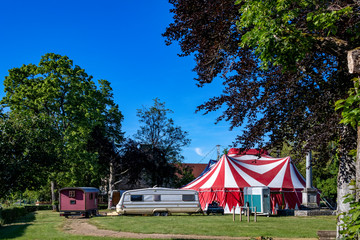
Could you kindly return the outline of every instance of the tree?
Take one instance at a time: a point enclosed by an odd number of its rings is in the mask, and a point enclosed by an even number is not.
[[[359,14],[360,6],[359,2],[355,1],[294,1],[290,0],[281,2],[267,1],[236,1],[242,4],[239,14],[241,16],[238,22],[239,29],[245,28],[249,30],[242,36],[241,42],[242,46],[249,46],[255,50],[255,54],[261,59],[264,67],[270,62],[276,65],[281,65],[285,69],[294,69],[296,68],[305,69],[303,63],[316,60],[315,55],[323,55],[326,59],[334,61],[338,65],[334,68],[336,75],[341,74],[340,81],[351,83],[352,76],[348,73],[348,65],[346,57],[348,51],[360,46],[360,37],[358,29],[360,25],[360,18]],[[339,196],[338,201],[340,212],[349,211],[349,205],[345,207],[342,204],[344,196],[349,193],[349,180],[353,178],[353,173],[345,182],[347,186],[343,186],[344,177],[339,173],[339,178],[340,182],[338,190]],[[359,151],[356,163],[356,177],[360,188],[360,153]],[[360,137],[360,127],[356,133]],[[360,138],[357,144],[360,150]],[[325,75],[331,71],[324,71]],[[347,97],[346,93],[342,97]],[[323,77],[327,80],[327,76]]]
[[[48,127],[47,123],[36,118],[25,120],[18,117],[10,118],[4,114],[0,119],[0,195],[5,196],[18,191],[24,191],[27,189],[36,189],[43,185],[46,181],[47,175],[46,176],[47,169],[51,167],[55,160],[53,156],[54,148],[53,144],[55,140],[52,129]]]
[[[195,68],[200,86],[210,83],[218,77],[223,78],[225,87],[223,93],[198,107],[198,111],[212,112],[224,107],[224,111],[216,121],[226,120],[231,122],[231,130],[246,123],[246,131],[236,139],[236,143],[248,147],[258,144],[259,146],[280,147],[284,140],[294,142],[294,150],[306,151],[310,149],[319,152],[325,151],[329,143],[335,141],[338,147],[339,161],[338,188],[338,201],[341,212],[349,208],[341,204],[343,196],[349,191],[349,182],[354,176],[353,159],[349,151],[355,148],[356,132],[350,127],[340,125],[341,115],[333,110],[335,102],[348,96],[348,90],[352,87],[351,76],[347,71],[346,50],[358,45],[359,37],[358,4],[354,1],[315,1],[311,2],[301,1],[242,1],[235,5],[233,1],[220,0],[214,1],[184,1],[170,0],[173,5],[174,21],[163,34],[167,39],[167,45],[178,40],[184,56],[194,54],[197,64]]]
[[[162,186],[165,185],[171,185],[173,180],[174,174],[176,169],[174,164],[182,161],[181,148],[190,144],[190,139],[187,138],[188,133],[182,130],[180,126],[175,126],[173,120],[166,115],[173,111],[165,108],[165,103],[160,102],[156,97],[153,106],[149,108],[143,107],[143,109],[138,109],[137,114],[139,118],[139,122],[143,124],[138,131],[135,137],[142,146],[143,151],[146,153],[148,161],[145,167],[146,171],[147,181],[152,185]]]
[[[48,167],[36,169],[44,171],[44,175],[48,176],[50,181],[55,182],[60,186],[96,186],[100,185],[101,173],[97,171],[101,166],[96,152],[87,151],[87,145],[95,128],[99,127],[104,130],[104,135],[113,141],[120,142],[123,134],[120,129],[123,116],[114,102],[110,83],[105,80],[98,80],[99,89],[85,71],[78,66],[73,66],[73,61],[67,57],[48,52],[42,57],[39,65],[30,64],[9,70],[9,74],[5,79],[4,83],[6,95],[1,101],[1,106],[8,109],[6,122],[12,122],[19,123],[23,131],[28,131],[30,140],[36,143],[36,139],[32,135],[37,132],[41,133],[42,140],[51,139],[51,144],[41,149],[41,154],[50,155],[53,160]],[[39,160],[38,156],[33,154],[33,149],[28,146],[19,144],[23,147],[18,155],[29,155],[28,161],[32,163]],[[24,123],[34,123],[32,128],[28,129]],[[35,170],[35,164],[26,170]]]

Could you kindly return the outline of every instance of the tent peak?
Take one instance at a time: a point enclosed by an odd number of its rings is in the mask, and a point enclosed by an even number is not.
[[[268,151],[264,149],[248,149],[236,148],[232,148],[228,150],[228,155],[269,155]]]

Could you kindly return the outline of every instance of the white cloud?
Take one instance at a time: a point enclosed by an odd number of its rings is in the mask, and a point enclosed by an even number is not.
[[[202,149],[197,147],[198,148],[195,148],[196,155],[197,154],[200,156],[204,157],[205,155],[202,151]]]

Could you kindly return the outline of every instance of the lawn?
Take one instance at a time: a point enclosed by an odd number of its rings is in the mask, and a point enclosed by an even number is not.
[[[142,233],[157,233],[180,234],[210,235],[217,236],[230,236],[257,237],[262,236],[288,238],[317,238],[317,230],[336,230],[336,216],[299,217],[294,217],[290,216],[284,217],[270,217],[258,216],[258,222],[253,222],[247,223],[245,218],[241,223],[237,215],[234,223],[232,219],[232,215],[212,215],[208,216],[198,215],[177,215],[165,217],[141,216],[127,216],[99,217],[90,219],[90,223],[94,224],[100,228],[119,231]]]
[[[317,238],[316,230],[336,230],[336,216],[302,217],[258,217],[258,223],[251,222],[247,223],[244,218],[240,223],[237,215],[234,223],[231,215],[219,216],[221,215],[212,215],[208,216],[196,215],[191,216],[185,215],[177,215],[165,217],[141,216],[118,216],[96,217],[89,219],[89,223],[93,224],[101,228],[118,231],[122,231],[144,233],[160,233],[228,236],[258,237],[261,236],[291,238]],[[113,239],[115,238],[95,237],[81,236],[68,234],[62,231],[64,224],[66,220],[57,213],[50,211],[37,211],[39,212],[29,214],[24,218],[20,219],[17,223],[0,227],[0,239],[91,239]]]
[[[4,226],[0,228],[0,239],[65,239],[78,239],[95,240],[106,239],[110,240],[115,238],[93,237],[72,235],[66,233],[61,230],[65,220],[65,218],[59,216],[59,213],[54,212],[50,211],[37,211],[39,212],[29,214],[25,217],[17,221],[17,223]]]

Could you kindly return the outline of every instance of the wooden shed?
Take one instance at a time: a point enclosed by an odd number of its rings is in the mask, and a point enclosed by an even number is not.
[[[89,187],[69,187],[60,189],[59,198],[59,202],[60,216],[66,216],[64,217],[73,216],[83,216],[88,217],[91,215],[96,215],[98,208],[98,199],[97,201],[99,191],[97,188]]]

